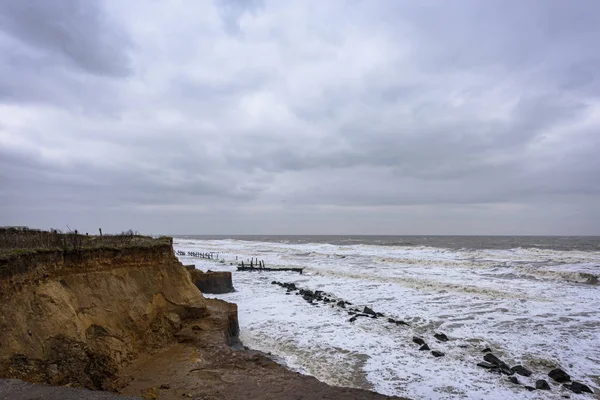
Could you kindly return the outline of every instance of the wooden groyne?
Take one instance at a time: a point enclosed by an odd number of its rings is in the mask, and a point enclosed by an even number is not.
[[[238,263],[237,271],[254,272],[270,271],[273,272],[283,272],[283,271],[303,273],[303,268],[293,268],[289,267],[289,268],[284,267],[280,268],[275,268],[265,267],[264,260],[257,260],[251,259],[249,264],[244,264],[243,260],[239,265]]]
[[[285,271],[292,272],[297,272],[301,274],[303,273],[303,268],[284,268],[286,267],[281,268],[255,267],[241,265],[237,267],[237,271],[254,272],[254,271],[259,272],[267,271],[274,272],[281,272]]]
[[[283,267],[277,268],[266,267],[264,260],[260,260],[257,258],[252,257],[251,259],[237,263],[239,259],[236,255],[237,271],[246,272],[296,272],[302,274],[304,268]],[[219,253],[211,252],[197,252],[177,250],[176,253],[179,256],[186,256],[219,261],[222,263],[226,262],[223,258],[219,258]],[[233,266],[233,263],[229,264]]]
[[[205,259],[210,259],[219,260],[219,253],[213,252],[196,252],[190,251],[184,252],[186,251],[177,250],[176,253],[179,256],[187,256]]]

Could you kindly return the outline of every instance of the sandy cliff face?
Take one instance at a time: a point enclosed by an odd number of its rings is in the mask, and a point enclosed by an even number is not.
[[[180,329],[182,319],[199,317],[206,314],[206,303],[201,293],[191,281],[188,273],[175,257],[169,243],[145,248],[97,249],[68,254],[52,251],[2,261],[0,280],[0,377],[14,377],[36,382],[46,382],[54,384],[74,383],[91,388],[104,388],[105,382],[140,351],[161,346],[173,340],[173,334]]]

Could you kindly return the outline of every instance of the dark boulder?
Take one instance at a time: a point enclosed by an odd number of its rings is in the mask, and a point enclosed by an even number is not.
[[[427,344],[423,344],[419,349],[421,351],[426,351],[430,350],[429,346]]]
[[[557,368],[549,372],[548,376],[554,380],[555,381],[561,383],[567,382],[571,380],[570,375],[568,374],[564,371],[561,369]]]
[[[541,380],[537,380],[535,384],[536,389],[541,390],[549,390],[551,389],[548,383],[544,380],[540,379]]]
[[[486,369],[490,369],[497,368],[495,365],[487,362],[481,362],[476,365],[478,366]]]
[[[484,357],[484,360],[491,364],[493,364],[498,370],[500,372],[507,375],[513,375],[514,373],[508,365],[502,361],[492,353],[486,353]]]
[[[337,306],[344,308],[345,308],[345,302],[343,301],[338,301],[337,304]]]
[[[523,387],[529,391],[534,391],[537,389],[531,386],[525,386]]]
[[[520,375],[527,377],[531,376],[532,372],[526,368],[521,365],[518,365],[511,368],[512,371]]]
[[[412,341],[417,344],[420,345],[424,345],[425,343],[425,342],[422,338],[418,337],[416,337],[416,336],[412,338]]]
[[[435,350],[431,352],[432,355],[436,357],[441,357],[445,355],[443,352],[437,351],[435,351]]]
[[[490,353],[493,351],[488,347],[487,347],[481,351],[483,352],[481,353]]]
[[[507,365],[492,353],[488,353],[483,357],[485,361],[486,361],[497,366],[498,366]]]
[[[520,385],[520,383],[518,379],[516,377],[512,376],[508,378],[508,382],[509,381],[514,384],[519,385]]]
[[[434,336],[437,340],[443,342],[447,342],[449,340],[447,336],[445,334],[441,333],[438,333],[434,334]]]
[[[574,381],[570,384],[564,384],[563,386],[568,389],[577,394],[586,393],[594,394],[593,393],[593,391],[587,386],[586,385],[579,382]]]
[[[364,315],[365,314],[374,315],[376,316],[376,313],[370,308],[365,306],[363,310]]]
[[[348,321],[352,323],[352,322],[356,321],[357,317],[358,316],[355,316],[351,317]]]

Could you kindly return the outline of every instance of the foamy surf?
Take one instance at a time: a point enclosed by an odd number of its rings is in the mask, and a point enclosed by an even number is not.
[[[600,262],[600,253],[592,251],[560,251],[549,249],[453,249],[418,246],[385,246],[361,243],[347,245],[263,241],[175,239],[175,248],[185,251],[217,251],[226,262],[216,265],[212,261],[181,257],[184,263],[195,263],[198,269],[221,269],[234,271],[236,259],[261,258],[268,266],[303,267],[306,273],[234,273],[236,292],[218,297],[238,303],[242,342],[250,347],[273,354],[291,368],[312,375],[330,384],[365,388],[388,394],[430,399],[534,398],[591,397],[574,394],[554,383],[545,375],[553,365],[560,365],[573,376],[598,392],[598,378],[600,374],[600,294],[598,285],[584,276],[599,276],[596,269]],[[348,312],[326,305],[310,306],[299,296],[289,294],[270,283],[273,279],[294,283],[312,290],[322,290],[354,304],[372,307],[385,314],[409,322],[411,327],[390,326],[383,320],[360,319],[350,324]],[[519,377],[523,384],[534,385],[536,379],[547,379],[553,388],[550,392],[529,392],[507,381],[505,376],[491,374],[475,365],[481,360],[483,347],[490,347],[510,365],[525,364],[535,372],[531,378]],[[432,347],[446,353],[443,358],[430,357],[418,351],[410,339],[416,334],[423,336]],[[438,331],[442,331],[452,339],[445,343],[438,342],[431,336]]]

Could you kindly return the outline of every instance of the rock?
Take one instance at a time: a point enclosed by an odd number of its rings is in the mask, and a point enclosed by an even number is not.
[[[533,391],[537,389],[531,386],[525,386],[523,387],[529,391]]]
[[[374,315],[376,316],[376,313],[370,308],[365,306],[363,310],[364,315],[365,314]]]
[[[345,308],[345,302],[343,301],[338,301],[337,304],[339,307]]]
[[[484,360],[491,364],[493,364],[498,370],[500,372],[507,375],[512,375],[515,373],[514,372],[507,364],[502,361],[497,357],[491,353],[486,353],[484,357]]]
[[[519,385],[520,385],[520,383],[516,377],[512,376],[508,378],[508,382],[509,381],[514,384]]]
[[[429,346],[427,344],[423,344],[419,349],[421,351],[426,351],[430,350]]]
[[[420,345],[424,345],[425,343],[425,342],[422,338],[418,337],[416,337],[416,336],[412,338],[412,341],[417,344]]]
[[[484,360],[486,361],[497,366],[507,365],[492,353],[487,353],[486,355],[485,353]]]
[[[160,389],[170,389],[170,385],[168,384],[162,384],[160,387]]]
[[[384,314],[379,312],[376,313],[377,317],[384,317]]]
[[[351,317],[348,321],[352,323],[352,322],[356,321],[357,317],[358,316],[355,316]]]
[[[518,365],[511,368],[512,371],[520,375],[527,377],[531,376],[532,372],[526,368],[521,365]]]
[[[497,367],[493,364],[486,362],[481,362],[477,364],[477,366],[488,369],[496,368]]]
[[[541,380],[537,380],[535,384],[536,389],[543,390],[549,390],[551,389],[548,383],[544,380],[540,379]]]
[[[557,368],[549,372],[548,376],[554,380],[555,381],[561,383],[567,382],[571,380],[570,376],[564,371],[561,369]]]
[[[447,336],[445,334],[441,333],[437,333],[433,336],[438,340],[442,342],[447,342],[449,340]]]
[[[436,357],[441,357],[445,355],[443,352],[437,351],[435,351],[435,350],[431,352],[432,355]]]
[[[393,318],[389,318],[386,320],[390,323],[392,323],[396,324],[396,322]]]
[[[587,393],[593,394],[593,391],[587,386],[586,385],[579,382],[574,381],[570,384],[564,384],[563,386],[568,389],[577,394],[580,394],[584,392]]]
[[[195,331],[199,331],[203,329],[199,326],[197,325],[193,325],[195,326],[192,326],[192,330]]]
[[[493,351],[488,347],[487,347],[481,351],[483,352],[481,353],[490,353]]]

